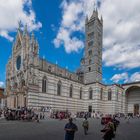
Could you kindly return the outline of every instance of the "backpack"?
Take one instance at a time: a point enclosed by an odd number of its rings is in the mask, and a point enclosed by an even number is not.
[[[84,127],[88,127],[88,122],[89,121],[85,120],[84,119],[82,127],[83,126]]]

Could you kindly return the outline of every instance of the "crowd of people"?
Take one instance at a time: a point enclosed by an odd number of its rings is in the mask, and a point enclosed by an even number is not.
[[[51,113],[50,117],[56,119],[60,119],[60,120],[69,118],[71,115],[71,113],[67,111],[55,111],[51,112]]]
[[[43,114],[35,113],[36,112],[32,109],[28,109],[25,107],[21,107],[23,108],[13,109],[9,109],[7,108],[3,110],[3,113],[6,120],[16,120],[31,121],[35,121],[39,122],[39,119],[43,119],[44,117],[44,115]]]
[[[101,131],[103,134],[104,132],[103,139],[106,140],[112,140],[113,137],[114,139],[116,131],[118,126],[120,122],[115,118],[117,117],[114,117],[107,122],[106,123],[104,127]],[[73,123],[73,119],[71,118],[70,118],[68,123],[66,124],[64,128],[65,132],[65,140],[74,140],[74,136],[76,131],[78,131],[78,129],[77,125]],[[83,119],[82,125],[84,130],[84,134],[86,135],[88,134],[89,124],[88,119],[85,115],[84,121]]]
[[[111,139],[115,138],[116,132],[118,127],[120,123],[119,119],[122,118],[126,119],[126,122],[130,121],[131,118],[138,118],[139,120],[140,116],[139,114],[134,116],[129,114],[128,113],[125,117],[125,115],[121,115],[115,114],[117,115],[108,115],[103,117],[99,116],[102,118],[106,118],[106,120],[102,119],[104,120],[104,122],[103,124],[101,120],[101,124],[104,126],[102,130],[101,129],[101,133],[103,133],[103,137],[101,137],[105,140],[113,140]],[[71,118],[70,118],[68,123],[66,124],[64,128],[65,132],[65,140],[74,140],[74,136],[76,131],[78,131],[78,129],[77,125],[73,123],[73,119]],[[83,119],[82,125],[84,132],[85,135],[89,134],[88,133],[89,128],[89,124],[88,117],[90,116],[86,114],[88,113],[81,113],[80,118],[81,116],[83,117],[84,115],[84,121]],[[93,116],[92,118],[94,118]],[[97,118],[98,120],[98,117]]]
[[[116,119],[122,117],[128,121],[131,119],[129,118],[134,118],[134,116],[132,115],[122,115],[122,116],[117,114],[113,116],[111,115],[104,116],[104,118],[102,114],[92,114],[88,112],[78,112],[78,113],[74,115],[71,113],[67,111],[66,112],[62,111],[52,111],[49,117],[55,119],[60,119],[60,120],[69,118],[69,122],[66,124],[64,128],[65,132],[65,140],[74,140],[74,136],[76,131],[78,131],[78,127],[77,126],[73,121],[74,118],[84,118],[82,125],[84,134],[87,135],[89,130],[89,123],[88,118],[97,118],[97,119],[101,118],[101,124],[105,126],[104,127],[101,131],[102,134],[103,132],[103,137],[101,137],[105,140],[112,140],[115,136],[117,128],[120,123],[118,119]],[[33,121],[40,122],[38,121],[45,118],[45,116],[44,112],[38,113],[37,113],[32,109],[27,109],[26,107],[22,107],[22,108],[15,109],[11,109],[5,108],[4,110],[0,110],[0,118],[3,113],[6,120],[16,120],[29,121]],[[135,117],[140,118],[140,115],[136,115]]]

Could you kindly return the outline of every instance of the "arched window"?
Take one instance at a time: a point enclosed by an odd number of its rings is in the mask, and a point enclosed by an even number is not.
[[[58,81],[57,86],[57,95],[59,95],[60,97],[61,93],[61,89],[62,85],[61,81]]]
[[[100,93],[100,100],[104,99],[103,98],[103,88],[101,88]]]
[[[45,77],[43,77],[42,82],[42,92],[46,93],[47,82],[47,78]]]
[[[108,91],[108,99],[109,101],[112,100],[112,92],[110,88]]]
[[[82,99],[82,86],[80,89],[80,99]]]
[[[70,88],[70,97],[72,97],[73,91],[73,85],[71,83]]]
[[[93,91],[91,87],[89,89],[89,99],[92,99],[93,97]]]

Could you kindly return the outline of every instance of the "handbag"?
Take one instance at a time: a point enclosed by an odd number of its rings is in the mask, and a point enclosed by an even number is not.
[[[108,130],[106,129],[102,129],[101,132],[106,132]]]

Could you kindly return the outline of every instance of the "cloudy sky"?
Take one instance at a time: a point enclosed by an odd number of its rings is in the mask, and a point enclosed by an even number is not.
[[[115,83],[120,83],[138,81],[140,80],[140,37],[140,0],[132,0],[128,2],[128,0],[46,0],[6,0],[6,5],[4,0],[0,0],[0,56],[0,86],[4,86],[5,80],[5,70],[6,64],[11,54],[12,47],[15,37],[19,20],[23,26],[27,23],[29,32],[34,32],[39,43],[40,47],[40,57],[45,57],[49,62],[56,63],[62,67],[67,68],[71,71],[76,71],[80,64],[80,59],[82,58],[85,45],[84,44],[84,24],[86,16],[90,17],[92,13],[95,4],[97,8],[98,6],[99,16],[103,16],[104,23],[103,32],[103,82],[108,84]]]

